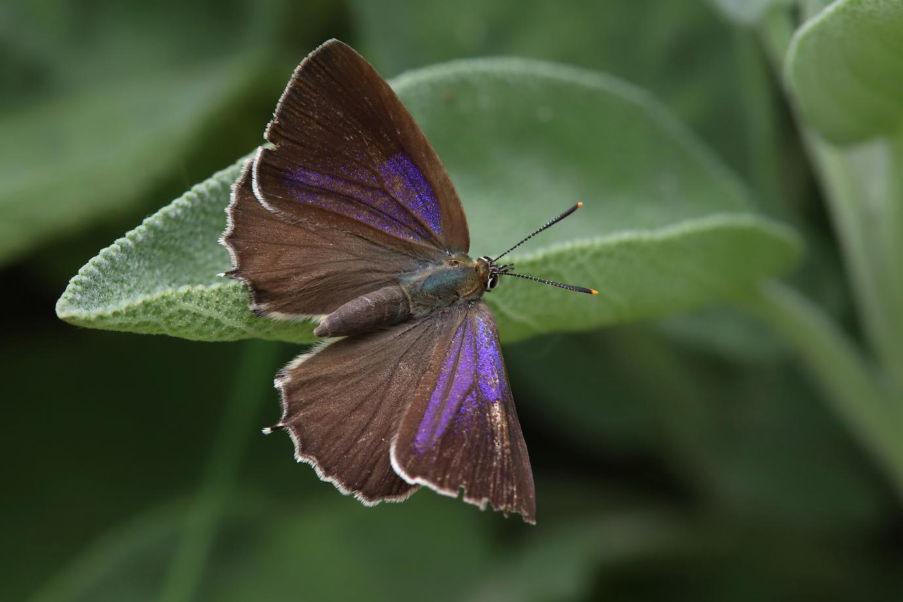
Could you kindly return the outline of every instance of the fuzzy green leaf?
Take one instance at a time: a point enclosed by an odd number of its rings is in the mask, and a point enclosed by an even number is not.
[[[228,203],[231,185],[241,167],[237,164],[216,174],[146,220],[91,260],[70,283],[57,305],[57,313],[63,319],[81,326],[151,334],[167,334],[195,340],[221,341],[254,338],[300,341],[311,340],[310,329],[307,324],[278,322],[254,316],[249,310],[247,294],[239,283],[218,276],[229,266],[228,254],[217,241],[225,226],[225,208]]]
[[[804,25],[793,38],[787,57],[787,72],[790,84],[805,117],[825,138],[838,143],[849,143],[892,133],[900,128],[903,120],[903,104],[900,99],[903,85],[903,4],[898,0],[841,0],[828,7]]]
[[[454,179],[470,222],[473,255],[495,254],[574,201],[585,200],[585,208],[510,257],[520,271],[600,289],[601,296],[592,297],[512,279],[486,297],[497,313],[503,337],[510,341],[545,332],[584,330],[621,322],[672,313],[737,294],[790,266],[798,255],[798,243],[790,230],[756,215],[734,178],[655,102],[636,89],[603,75],[536,61],[497,59],[456,62],[419,71],[397,79],[396,89],[436,147]],[[86,265],[59,300],[58,313],[63,319],[85,326],[215,340],[259,336],[294,341],[308,340],[310,325],[263,320],[246,310],[247,293],[215,276],[229,267],[228,255],[216,242],[224,227],[229,186],[239,167],[221,172],[151,218]]]

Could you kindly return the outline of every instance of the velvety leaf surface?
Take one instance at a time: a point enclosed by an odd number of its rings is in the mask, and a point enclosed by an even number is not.
[[[900,99],[903,85],[903,3],[896,0],[840,0],[822,11],[798,30],[788,51],[786,68],[790,83],[804,116],[825,138],[838,143],[847,143],[890,134],[899,129],[903,120],[903,104]]]
[[[666,111],[639,90],[600,74],[532,61],[500,59],[465,61],[425,69],[397,79],[396,88],[444,160],[463,200],[470,225],[473,255],[497,253],[579,198],[586,208],[510,257],[520,270],[601,290],[597,298],[510,279],[487,297],[497,313],[503,335],[510,341],[545,332],[581,330],[674,312],[741,293],[745,287],[788,268],[797,257],[797,241],[790,230],[756,215],[737,182]],[[229,259],[216,240],[224,229],[229,186],[239,170],[235,165],[193,190],[92,260],[71,283],[58,304],[58,314],[68,321],[87,326],[217,340],[255,336],[306,341],[306,327],[256,319],[242,305],[247,298],[239,286],[219,280],[216,274],[229,268]]]
[[[149,218],[90,261],[70,283],[57,306],[57,314],[68,321],[85,326],[151,334],[166,334],[200,340],[232,340],[255,337],[299,341],[312,340],[309,325],[280,322],[256,317],[249,311],[247,294],[240,283],[219,277],[229,266],[228,254],[217,241],[225,226],[225,212],[231,185],[240,170],[238,164],[216,174]]]

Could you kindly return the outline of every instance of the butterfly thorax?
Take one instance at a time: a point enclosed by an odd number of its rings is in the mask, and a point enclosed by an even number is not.
[[[458,302],[479,299],[485,290],[482,264],[463,254],[456,254],[437,264],[428,266],[404,279],[400,285],[407,291],[411,302],[412,317],[421,317],[435,310]]]
[[[467,302],[479,299],[486,290],[489,277],[489,266],[483,258],[475,260],[464,254],[455,254],[437,263],[428,265],[412,273],[402,276],[397,283],[391,284],[351,300],[324,317],[315,330],[316,336],[347,336],[385,328],[412,319],[420,318],[457,303]]]

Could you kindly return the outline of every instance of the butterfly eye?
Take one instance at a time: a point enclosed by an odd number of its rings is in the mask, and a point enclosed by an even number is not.
[[[497,286],[498,282],[498,276],[494,274],[493,274],[488,277],[486,288],[489,290],[493,289]]]

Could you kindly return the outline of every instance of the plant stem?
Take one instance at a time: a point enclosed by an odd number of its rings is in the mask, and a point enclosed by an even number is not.
[[[237,368],[233,373],[232,386],[206,468],[203,482],[188,513],[181,543],[174,556],[159,599],[166,602],[179,602],[191,600],[194,596],[203,573],[207,557],[216,535],[217,525],[233,488],[239,468],[251,435],[258,432],[255,420],[262,401],[269,396],[272,391],[268,384],[278,347],[272,343],[260,341],[248,341],[239,355]]]
[[[903,391],[903,300],[898,290],[901,270],[897,264],[899,257],[892,254],[901,246],[894,231],[903,199],[893,198],[894,179],[899,177],[888,154],[889,144],[877,142],[851,150],[836,149],[823,141],[815,134],[804,130],[804,138],[822,183],[834,225],[841,241],[860,318],[871,343],[885,370],[899,390]]]
[[[769,324],[794,347],[835,411],[849,426],[856,437],[878,460],[890,477],[899,494],[903,499],[903,414],[898,404],[894,403],[890,391],[883,388],[875,370],[863,360],[862,356],[852,343],[818,307],[790,288],[775,282],[763,286],[752,300],[745,302],[746,308]]]

